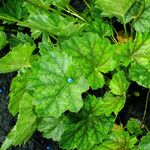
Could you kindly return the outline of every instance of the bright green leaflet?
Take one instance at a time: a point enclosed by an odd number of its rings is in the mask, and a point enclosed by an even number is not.
[[[135,134],[137,136],[141,134],[142,134],[143,131],[141,129],[141,121],[137,119],[133,118],[130,118],[130,120],[128,120],[126,127],[128,131],[132,134]]]
[[[31,136],[36,129],[37,125],[37,117],[33,112],[33,104],[32,106],[33,97],[31,96],[27,93],[25,93],[22,97],[21,101],[19,105],[19,111],[18,120],[14,128],[8,136],[8,140],[6,137],[6,141],[2,144],[5,146],[12,146],[9,144],[16,145],[20,145],[26,143],[26,142]]]
[[[123,17],[127,11],[133,4],[135,1],[136,0],[96,0],[95,5],[96,3],[96,7],[103,11],[105,12],[103,13],[107,13],[111,15],[117,16],[121,16]]]
[[[100,113],[98,108],[98,106],[96,110],[95,106],[99,105],[99,100],[95,98],[97,97],[92,96],[88,96],[85,102],[84,103],[82,110],[76,115],[79,115],[83,117],[77,122],[69,125],[70,129],[67,130],[62,136],[60,143],[62,148],[68,150],[77,148],[79,150],[85,150],[89,149],[94,146],[94,145],[99,143],[104,139],[105,139],[111,129],[113,124],[113,120],[112,117],[107,117],[103,115],[99,115]]]
[[[92,148],[91,150],[130,150],[134,148],[135,148],[135,143],[136,145],[137,140],[135,136],[130,136],[128,132],[126,131],[124,131],[123,127],[119,127],[119,126],[113,129],[111,134],[109,134],[107,139],[105,140],[100,144]]]
[[[29,74],[29,72],[23,74],[21,73],[22,74],[18,73],[18,74],[13,80],[10,88],[10,92],[9,97],[10,97],[9,104],[9,110],[13,115],[14,117],[19,111],[19,105],[22,97],[26,91],[26,85]]]
[[[65,124],[64,125],[64,120],[66,120],[66,117],[62,116],[59,118],[52,117],[46,118],[42,118],[39,123],[38,128],[39,131],[42,132],[43,132],[43,137],[48,138],[46,139],[51,139],[51,138],[55,141],[59,141],[62,135],[66,129],[67,128]]]
[[[0,50],[3,49],[8,42],[7,39],[7,37],[4,31],[0,31]]]
[[[116,116],[118,113],[123,107],[125,103],[126,97],[124,96],[115,96],[110,93],[106,93],[103,98],[99,98],[99,102],[95,107],[95,109],[98,108],[100,114],[101,111],[101,114],[106,114],[104,115],[110,116],[112,113],[113,111]]]
[[[32,46],[28,43],[24,44],[20,44],[17,46],[11,49],[13,50],[7,54],[7,55],[0,59],[0,73],[5,73],[15,71],[21,69],[19,68],[27,67],[31,67],[30,62],[29,60],[32,53],[35,48],[36,47]]]
[[[138,147],[139,149],[140,150],[148,150],[150,147],[150,133],[148,132],[146,136],[142,137],[141,142],[140,142]]]
[[[50,12],[46,10],[38,9],[40,8],[33,6],[35,5],[27,4],[26,5],[26,9],[27,7],[28,11],[30,14],[26,20],[23,22],[18,24],[29,27],[33,30],[31,31],[37,32],[39,32],[35,34],[38,34],[39,34],[43,32],[48,32],[49,34],[53,34],[61,37],[65,37],[73,35],[80,31],[85,25],[85,23],[77,23],[78,19],[74,18],[68,16],[64,17],[61,15],[55,12]],[[34,36],[35,33],[33,33]]]
[[[125,75],[124,71],[120,71],[116,73],[113,75],[113,77],[111,81],[110,80],[109,88],[110,88],[112,93],[116,95],[126,95],[126,94],[129,84],[125,76]]]
[[[148,0],[144,0],[145,2],[144,6],[143,4],[143,9],[140,15],[139,16],[139,17],[134,24],[134,27],[136,31],[143,32],[149,32],[150,30],[150,12],[149,14],[150,10],[150,1]]]
[[[112,70],[116,67],[116,63],[113,58],[114,56],[114,48],[106,38],[101,38],[96,34],[91,33],[87,33],[82,36],[83,37],[76,36],[69,39],[62,43],[61,44],[61,49],[68,53],[70,55],[71,55],[74,60],[79,64],[81,72],[83,73],[85,77],[88,81],[89,85],[94,89],[96,89],[103,86],[105,81],[102,73],[106,73]]]
[[[33,71],[31,74],[30,78],[29,89],[30,89],[34,90],[34,94],[35,98],[34,104],[37,105],[35,109],[39,116],[43,117],[47,117],[51,116],[58,117],[64,112],[69,109],[72,112],[78,112],[82,106],[83,104],[82,97],[81,99],[81,94],[87,90],[89,89],[88,85],[86,81],[82,76],[82,74],[79,69],[73,61],[71,57],[70,57],[65,53],[60,51],[54,50],[49,46],[45,44],[40,44],[41,59],[32,66]],[[70,78],[73,82],[69,82]]]

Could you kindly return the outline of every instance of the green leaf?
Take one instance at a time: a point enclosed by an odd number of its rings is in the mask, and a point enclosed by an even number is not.
[[[130,136],[128,132],[124,131],[123,127],[116,126],[112,131],[113,132],[109,134],[107,139],[102,142],[101,144],[97,145],[91,149],[98,150],[130,150],[135,148],[135,145],[137,141],[137,138],[134,136]]]
[[[7,41],[7,37],[4,31],[0,31],[0,50],[4,48],[8,42]]]
[[[1,148],[2,150],[6,150],[8,148],[13,145],[18,145],[25,144],[26,142],[31,136],[36,129],[37,125],[37,117],[33,112],[33,108],[34,108],[32,104],[33,99],[34,98],[27,93],[24,93],[23,98],[22,96],[21,101],[19,107],[19,111],[18,120],[16,124],[7,137],[3,144]]]
[[[96,34],[91,33],[87,33],[82,36],[83,37],[76,36],[69,39],[62,43],[61,44],[61,49],[68,53],[70,55],[71,55],[74,60],[79,64],[81,72],[83,73],[85,77],[88,81],[89,85],[94,89],[96,89],[103,86],[105,81],[104,80],[102,73],[106,73],[112,70],[116,67],[116,63],[113,58],[114,56],[114,48],[106,38],[101,38]]]
[[[109,88],[110,88],[112,93],[116,95],[126,95],[126,94],[129,84],[125,76],[125,75],[124,71],[118,71],[118,72],[114,74],[112,80],[110,81]]]
[[[19,111],[19,105],[22,97],[26,91],[26,87],[27,81],[29,74],[29,72],[25,72],[27,73],[22,74],[24,73],[18,73],[18,74],[13,80],[11,84],[9,96],[10,97],[9,104],[9,110],[13,115],[14,117]]]
[[[37,117],[34,113],[33,111],[34,107],[32,104],[32,103],[34,99],[34,98],[27,93],[24,93],[23,97],[22,95],[22,99],[19,105],[19,111],[18,120],[16,124],[16,132],[15,132],[13,144],[16,145],[20,145],[24,143],[26,143],[26,142],[32,135],[35,130],[36,130],[37,126]]]
[[[147,135],[142,137],[141,141],[138,146],[139,150],[148,150],[150,147],[150,132],[148,132]]]
[[[111,15],[117,16],[121,16],[123,17],[127,11],[133,4],[135,1],[136,0],[96,0],[95,5],[96,3],[96,7],[103,11],[105,12],[103,13],[107,13]]]
[[[132,57],[132,59],[136,60],[138,63],[144,66],[149,66],[149,70],[150,68],[149,64],[150,66],[150,32],[142,34],[142,33],[137,32],[136,35],[136,37],[134,43],[134,47]]]
[[[144,7],[145,0],[143,1],[139,0],[135,0],[135,2],[126,13],[124,17],[124,21],[126,24],[132,20],[133,20],[133,26],[135,22],[136,25],[136,21],[140,18],[141,13],[142,14]],[[122,18],[119,18],[119,22],[120,20],[123,24],[123,22]]]
[[[145,0],[145,3],[143,4],[141,12],[135,22],[134,25],[135,30],[141,32],[149,32],[150,30],[150,12],[149,14],[150,10],[150,1],[149,0]]]
[[[76,115],[78,115],[82,116],[82,119],[80,119],[75,123],[73,123],[69,125],[69,129],[63,134],[60,143],[62,148],[69,150],[69,149],[73,149],[77,148],[79,150],[83,150],[90,149],[94,145],[99,143],[104,139],[107,137],[108,133],[111,129],[113,124],[113,120],[111,117],[107,117],[103,115],[99,115],[99,110],[97,106],[97,105],[99,102],[100,101],[93,96],[88,96],[84,103],[82,110]]]
[[[47,117],[52,116],[57,118],[62,115],[61,114],[67,110],[69,110],[72,112],[78,112],[82,106],[83,104],[82,97],[81,99],[81,94],[87,90],[89,88],[85,78],[83,78],[79,68],[78,67],[73,61],[71,57],[69,57],[66,53],[59,51],[56,49],[52,49],[52,47],[47,45],[44,43],[40,45],[41,59],[32,66],[33,71],[30,76],[29,89],[30,89],[34,90],[34,94],[35,98],[34,104],[37,105],[35,109],[39,116],[43,117]]]
[[[115,60],[118,62],[118,66],[124,66],[126,67],[131,63],[132,59],[131,55],[132,55],[133,48],[134,46],[132,42],[128,41],[127,43],[117,43],[114,45],[116,54],[115,56]]]
[[[130,78],[138,83],[138,84],[148,88],[150,87],[150,81],[149,83],[150,75],[150,33],[143,33],[145,34],[139,33],[137,31],[136,37],[134,43],[134,48],[132,54],[132,60],[134,60],[134,61],[131,65],[129,72],[129,74]]]
[[[1,145],[0,150],[6,150],[12,146],[13,144],[14,135],[16,131],[16,126],[13,126],[15,127],[11,130],[3,144]]]
[[[38,32],[39,35],[39,32],[47,32],[50,34],[52,34],[61,37],[66,37],[71,36],[79,32],[80,32],[81,28],[82,30],[84,26],[85,28],[85,23],[78,23],[78,20],[79,19],[68,16],[64,17],[58,13],[55,12],[45,11],[36,7],[33,5],[26,4],[27,9],[30,14],[26,20],[23,22],[18,24],[21,24],[19,25],[30,27],[34,32]]]
[[[23,34],[22,32],[18,32],[17,35],[18,36],[12,35],[10,41],[9,39],[11,47],[14,47],[20,44],[23,44],[30,43],[33,47],[35,44],[31,37],[27,34]]]
[[[109,24],[98,18],[97,17],[94,21],[90,21],[90,22],[87,28],[87,31],[99,34],[100,37],[110,36],[113,35],[113,30],[111,26]]]
[[[41,132],[43,132],[43,137],[44,137],[48,139],[52,138],[55,141],[59,141],[62,135],[66,129],[67,128],[65,124],[64,125],[64,120],[66,120],[66,117],[62,116],[58,118],[53,117],[45,118],[43,118],[41,119],[38,126],[38,130]]]
[[[142,134],[141,125],[141,121],[137,119],[131,118],[129,119],[131,120],[128,120],[126,127],[128,131],[132,134],[135,134],[137,136]]]
[[[135,62],[136,63],[132,63],[131,66],[129,70],[129,76],[132,80],[137,82],[138,84],[147,88],[150,88],[150,79],[149,81],[150,77],[150,63],[148,66],[144,66],[140,64]]]
[[[20,44],[17,46],[11,49],[13,50],[10,52],[5,56],[0,59],[0,73],[5,73],[15,71],[20,69],[21,68],[26,67],[30,67],[30,63],[29,60],[32,53],[35,47],[30,45],[31,44],[27,43],[23,45],[21,44]]]
[[[116,116],[118,113],[123,107],[125,103],[126,97],[124,96],[120,97],[122,96],[115,96],[110,93],[106,93],[103,98],[100,98],[99,101],[99,106],[97,105],[99,108],[99,112],[101,112],[101,114],[106,114],[104,115],[110,116],[112,113],[113,111]]]
[[[13,22],[21,19],[27,15],[27,13],[23,6],[23,2],[25,1],[21,0],[8,0],[6,4],[6,2],[4,2],[4,6],[0,8],[0,19],[11,22],[12,20]]]

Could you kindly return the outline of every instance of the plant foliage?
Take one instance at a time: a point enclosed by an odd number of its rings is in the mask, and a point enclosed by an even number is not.
[[[0,52],[4,52],[7,48],[7,54],[0,59],[0,73],[6,73],[16,71],[17,75],[12,81],[9,95],[10,99],[8,108],[12,115],[18,118],[16,124],[10,132],[1,147],[0,150],[5,150],[12,146],[25,144],[36,130],[42,132],[44,137],[59,142],[62,149],[71,150],[69,149],[88,150],[111,150],[132,149],[147,150],[150,146],[150,136],[149,132],[140,139],[136,136],[142,136],[143,132],[141,128],[143,123],[132,117],[124,128],[122,124],[116,125],[116,118],[124,106],[127,98],[127,93],[130,85],[133,81],[145,88],[150,88],[150,4],[149,0],[95,0],[84,1],[86,6],[84,10],[80,12],[75,9],[71,4],[70,0],[6,0],[0,9],[0,17],[1,21],[0,32]],[[102,91],[102,94],[94,95],[90,92],[98,89]],[[117,30],[113,21],[120,23],[121,31]]]

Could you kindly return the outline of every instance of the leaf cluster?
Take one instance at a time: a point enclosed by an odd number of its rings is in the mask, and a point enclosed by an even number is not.
[[[82,12],[78,12],[71,4],[70,0],[7,0],[0,9],[0,17],[1,21],[0,32],[0,50],[5,51],[6,45],[10,48],[10,52],[0,59],[0,73],[5,73],[17,71],[17,76],[13,79],[10,90],[9,110],[13,115],[18,117],[17,123],[8,135],[5,141],[1,146],[1,150],[5,150],[14,145],[23,145],[29,139],[36,130],[42,132],[44,137],[59,142],[62,149],[95,150],[108,150],[133,149],[146,150],[150,144],[149,139],[150,137],[149,132],[140,141],[136,138],[143,133],[141,128],[142,124],[138,119],[131,118],[124,128],[122,124],[117,125],[115,122],[119,112],[120,112],[126,103],[128,88],[133,81],[146,88],[150,88],[150,4],[149,0],[139,1],[141,0],[94,0],[84,1],[86,7]],[[101,96],[96,96],[89,94],[89,90],[106,89]],[[113,22],[114,20],[121,25],[123,30],[119,31]],[[15,28],[9,30],[10,25]]]

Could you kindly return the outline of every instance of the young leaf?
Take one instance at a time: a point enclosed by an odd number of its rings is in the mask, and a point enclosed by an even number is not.
[[[128,131],[132,134],[135,134],[137,136],[142,134],[141,125],[141,124],[140,120],[132,118],[129,119],[131,120],[128,120],[126,127]]]
[[[96,7],[103,11],[105,12],[103,13],[107,13],[111,15],[117,16],[121,16],[123,17],[127,11],[133,4],[135,1],[136,0],[96,0]]]
[[[127,91],[129,84],[127,80],[126,81],[125,73],[122,71],[120,71],[115,74],[113,76],[112,80],[110,81],[109,88],[110,88],[112,93],[116,95],[125,95]]]
[[[48,139],[52,138],[55,141],[59,141],[62,135],[66,129],[67,128],[65,124],[64,125],[64,120],[66,120],[66,117],[62,116],[58,118],[53,117],[45,118],[43,118],[41,119],[38,126],[38,130],[41,132],[43,132],[43,137],[44,137]]]
[[[104,79],[102,73],[106,73],[112,70],[116,67],[116,63],[113,58],[114,56],[114,48],[106,38],[101,38],[96,34],[90,33],[86,33],[81,37],[77,36],[73,37],[68,40],[64,41],[61,45],[61,49],[68,53],[70,55],[71,55],[74,60],[80,65],[80,69],[83,74],[88,81],[89,85],[94,89],[96,89],[103,86],[104,84]]]
[[[75,63],[73,62],[71,57],[70,57],[64,52],[58,51],[55,49],[54,51],[49,45],[48,47],[45,43],[40,45],[41,53],[41,59],[33,65],[33,71],[31,74],[29,84],[29,89],[35,90],[34,91],[35,100],[34,103],[36,106],[35,110],[40,117],[47,117],[52,116],[57,118],[62,115],[61,114],[67,110],[69,110],[72,112],[78,112],[82,106],[83,104],[82,97],[81,99],[81,94],[87,90],[89,88],[85,78],[82,77],[82,73]]]
[[[7,37],[4,31],[0,31],[0,50],[3,49],[8,42],[7,41]]]
[[[147,135],[142,137],[141,141],[138,146],[139,150],[148,150],[150,147],[150,133],[148,131]]]
[[[9,97],[10,96],[9,106],[9,110],[13,115],[14,117],[19,111],[19,105],[23,95],[24,95],[26,88],[27,81],[29,74],[29,72],[27,72],[23,74],[19,74],[13,79],[10,89]]]
[[[31,44],[27,43],[23,45],[21,44],[20,44],[17,46],[11,49],[13,50],[10,52],[5,56],[0,59],[0,73],[5,73],[15,71],[20,69],[21,68],[26,67],[30,67],[30,64],[29,59],[35,47],[30,45]]]
[[[94,146],[94,145],[99,143],[104,139],[105,139],[111,129],[113,124],[113,120],[112,117],[107,117],[103,115],[99,115],[99,110],[97,106],[97,105],[99,102],[100,101],[93,96],[88,96],[84,103],[82,110],[77,114],[83,117],[76,123],[72,123],[69,125],[69,129],[63,134],[60,143],[62,148],[69,150],[69,149],[73,149],[77,148],[79,150],[84,150],[89,149]],[[95,109],[95,105],[96,107],[98,109]]]
[[[119,126],[117,126],[111,131],[113,132],[109,134],[107,139],[102,142],[101,144],[97,145],[91,149],[98,150],[131,150],[131,149],[133,150],[135,147],[136,141],[137,143],[137,138],[134,136],[130,136],[128,132],[124,131],[123,127]]]
[[[106,114],[104,115],[110,116],[112,113],[113,111],[116,116],[118,113],[123,107],[125,103],[126,97],[124,96],[120,97],[122,96],[115,96],[109,93],[106,93],[103,98],[100,98],[99,101],[99,105],[96,106],[99,106],[99,112],[101,112],[101,114]]]

